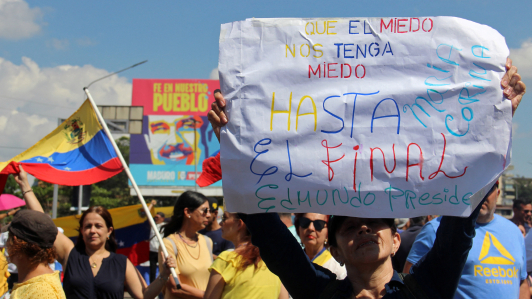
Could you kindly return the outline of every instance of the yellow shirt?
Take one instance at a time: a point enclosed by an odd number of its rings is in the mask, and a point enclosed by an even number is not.
[[[237,266],[241,256],[233,251],[223,251],[217,258],[209,270],[214,270],[221,275],[226,284],[222,293],[221,299],[229,298],[264,299],[278,299],[281,288],[281,282],[279,278],[270,271],[262,260],[258,263],[257,269],[253,264],[242,270],[237,270]]]
[[[208,270],[212,263],[212,256],[211,252],[212,248],[212,241],[208,237],[198,234],[198,242],[195,248],[185,244],[177,235],[173,234],[162,240],[169,254],[175,257],[177,265],[176,271],[180,283],[192,286],[200,290],[205,291],[207,286],[210,274],[209,270]],[[174,297],[169,292],[165,292],[165,299],[172,298]],[[173,240],[176,246],[177,251],[177,255],[176,257],[173,245],[169,238]],[[159,254],[159,267],[164,266],[162,262],[161,257]],[[208,245],[211,249],[207,248]],[[208,242],[205,240],[208,238]]]
[[[37,299],[66,299],[59,277],[59,271],[55,271],[54,273],[40,275],[32,278],[22,283],[15,283],[12,290],[11,295],[11,299],[39,298]]]
[[[1,251],[0,254],[0,297],[8,291],[8,285],[7,280],[10,275],[8,271],[8,263],[5,256]]]

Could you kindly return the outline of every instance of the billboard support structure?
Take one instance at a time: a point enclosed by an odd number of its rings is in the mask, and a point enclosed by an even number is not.
[[[194,184],[194,191],[197,192],[197,188],[198,186],[196,182],[197,178],[197,164],[198,160],[197,153],[197,131],[196,125],[197,121],[194,119],[190,119],[186,121],[187,123],[191,122],[193,126],[194,130],[194,179],[195,177]]]

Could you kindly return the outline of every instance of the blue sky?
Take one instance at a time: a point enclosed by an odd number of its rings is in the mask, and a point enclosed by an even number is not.
[[[456,16],[491,26],[505,36],[513,57],[530,90],[514,119],[514,174],[532,177],[532,157],[529,153],[532,144],[532,70],[532,1],[462,1],[333,1],[187,1],[45,1],[0,0],[0,135],[3,141],[0,145],[0,160],[7,160],[33,144],[57,126],[57,118],[67,116],[79,106],[84,97],[82,87],[95,79],[148,58],[148,63],[96,84],[91,91],[99,104],[129,104],[131,99],[131,78],[209,78],[218,61],[218,41],[220,24],[252,17],[339,17]]]

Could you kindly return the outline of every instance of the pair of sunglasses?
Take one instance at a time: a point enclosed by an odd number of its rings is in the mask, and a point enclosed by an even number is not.
[[[311,220],[305,217],[301,217],[299,220],[299,226],[305,229],[309,227],[311,223],[313,223],[315,230],[320,231],[326,226],[327,222],[323,220]]]

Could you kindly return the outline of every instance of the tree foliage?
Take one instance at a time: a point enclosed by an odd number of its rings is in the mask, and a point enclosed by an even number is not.
[[[519,177],[521,178],[516,178],[514,179],[515,183],[517,198],[528,202],[532,202],[532,179],[523,177]]]

